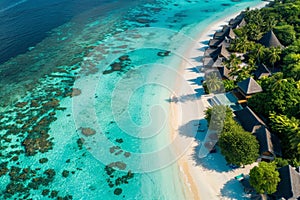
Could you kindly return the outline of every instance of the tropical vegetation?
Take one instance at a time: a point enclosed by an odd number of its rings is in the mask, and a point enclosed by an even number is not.
[[[296,165],[300,164],[300,25],[300,0],[287,0],[281,1],[275,0],[266,7],[259,9],[252,10],[246,9],[245,16],[246,25],[238,28],[234,30],[238,37],[233,40],[229,49],[232,52],[244,54],[244,59],[240,60],[236,55],[231,55],[229,59],[224,62],[224,66],[231,70],[230,75],[235,76],[235,80],[223,80],[224,87],[226,91],[230,91],[236,87],[236,83],[249,77],[254,76],[254,72],[260,64],[266,65],[273,74],[269,77],[265,77],[257,81],[261,85],[263,92],[254,95],[248,101],[248,106],[252,108],[258,115],[264,118],[272,133],[276,134],[281,141],[283,150],[283,157],[289,164]],[[278,46],[265,46],[260,43],[260,39],[271,29],[284,47]],[[241,66],[242,61],[244,63],[242,68]]]
[[[272,194],[276,192],[277,186],[280,180],[279,176],[279,172],[276,170],[276,166],[274,163],[260,162],[258,166],[256,166],[250,170],[250,183],[258,193],[263,194]]]
[[[218,143],[222,153],[228,163],[240,166],[246,165],[255,162],[258,157],[258,152],[259,147],[258,142],[255,137],[251,133],[244,130],[241,125],[236,122],[233,118],[233,114],[231,109],[227,106],[222,105],[218,105],[211,108],[207,108],[205,117],[208,121],[211,130],[218,130],[220,134]],[[221,130],[219,129],[221,126]]]

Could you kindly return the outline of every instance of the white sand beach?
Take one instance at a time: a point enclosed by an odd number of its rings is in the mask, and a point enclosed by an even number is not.
[[[197,155],[201,138],[203,139],[205,132],[197,132],[198,126],[186,126],[187,124],[192,123],[196,124],[201,123],[201,129],[208,129],[204,117],[204,111],[208,105],[203,100],[200,96],[197,100],[190,101],[171,103],[172,116],[173,116],[172,126],[175,127],[171,137],[181,137],[183,141],[187,138],[180,132],[184,132],[188,135],[196,135],[194,142],[189,147],[185,154],[177,161],[184,180],[190,194],[190,199],[200,199],[204,200],[223,199],[244,199],[243,189],[239,182],[233,178],[240,173],[248,174],[250,170],[256,163],[250,166],[233,170],[226,166],[226,162],[219,149],[216,153],[209,154],[205,157],[200,159]],[[203,95],[202,81],[204,74],[196,70],[191,70],[191,65],[199,70],[202,64],[201,60],[206,46],[205,42],[208,43],[215,31],[220,30],[222,26],[228,24],[229,20],[240,13],[235,13],[235,14],[228,16],[213,24],[210,24],[199,36],[197,40],[197,44],[189,49],[191,50],[186,54],[189,63],[183,63],[181,71],[185,81],[189,82],[190,86],[194,91],[196,96]],[[177,96],[187,95],[187,91],[182,88],[179,80],[176,93]],[[200,109],[196,116],[188,114],[187,116],[183,113],[191,113],[196,109]],[[260,8],[265,6],[269,2],[262,2],[262,3],[252,8]],[[187,127],[185,131],[182,127]],[[186,112],[181,112],[183,110]]]

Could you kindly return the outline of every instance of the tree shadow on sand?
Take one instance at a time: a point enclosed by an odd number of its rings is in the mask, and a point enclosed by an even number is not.
[[[219,172],[227,172],[231,170],[233,170],[227,166],[226,163],[224,156],[220,154],[220,150],[218,147],[216,153],[208,153],[206,157],[200,158],[199,155],[200,149],[202,144],[201,141],[204,141],[205,138],[207,133],[207,122],[204,118],[199,120],[193,120],[181,126],[178,130],[179,134],[184,136],[187,137],[192,137],[196,141],[198,145],[195,146],[192,153],[191,157],[195,162],[197,166],[202,166],[204,169]]]
[[[196,164],[196,166],[202,166],[204,169],[212,171],[221,172],[227,172],[233,170],[226,165],[226,161],[224,157],[220,152],[220,150],[217,146],[217,152],[215,153],[208,153],[205,157],[201,158],[199,156],[200,149],[202,144],[201,143],[200,141],[196,141],[198,142],[198,145],[194,147],[192,157]]]
[[[193,120],[181,126],[180,126],[178,130],[179,134],[188,137],[193,137],[196,141],[199,140],[203,140],[205,136],[205,130],[207,126],[207,122],[205,119],[202,119],[198,120]]]
[[[198,94],[196,90],[196,93],[183,95],[176,97],[178,96],[174,96],[168,99],[166,99],[164,100],[170,103],[172,102],[173,103],[184,103],[190,101],[195,101],[200,99],[198,98],[202,95],[200,94]],[[202,91],[197,91],[200,92]]]
[[[206,45],[210,44],[209,43],[209,40],[204,40],[206,41],[202,41],[199,43]]]
[[[200,70],[200,66],[196,66],[196,67],[187,68],[186,70],[190,71],[191,72],[200,73],[201,71]]]
[[[202,62],[203,56],[199,56],[191,58],[192,59],[197,62]],[[200,51],[202,49],[201,47]]]
[[[240,182],[234,179],[232,179],[227,182],[226,182],[220,192],[222,196],[230,199],[234,199],[238,200],[243,199],[250,199],[246,197],[244,191],[243,193],[243,188]]]

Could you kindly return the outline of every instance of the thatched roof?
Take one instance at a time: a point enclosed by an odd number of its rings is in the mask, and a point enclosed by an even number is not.
[[[242,81],[237,83],[238,86],[243,93],[247,95],[250,95],[261,92],[263,91],[260,85],[251,77],[249,78],[248,78]]]
[[[238,16],[235,18],[230,20],[229,22],[229,26],[234,29],[235,28],[242,27],[246,25],[247,24],[245,20],[244,19],[244,14],[243,16],[241,15],[239,16]]]
[[[210,57],[214,59],[215,60],[219,57],[223,57],[227,59],[230,57],[230,54],[224,45],[222,45],[217,48],[210,48],[206,49],[205,53],[204,51],[204,56],[206,57]]]
[[[242,27],[246,25],[247,23],[244,19],[244,17],[237,25],[237,27]]]
[[[226,39],[224,38],[226,37],[231,39],[235,39],[236,37],[236,35],[232,29],[232,28],[226,25],[224,26],[223,26],[222,30],[218,32],[215,32],[214,37],[213,35],[213,39],[222,40]]]
[[[217,68],[219,68],[223,66],[223,58],[219,57],[215,58],[209,57],[205,57],[202,59],[203,65],[204,67]]]
[[[206,67],[210,67],[214,64],[215,60],[211,57],[204,57],[203,59],[202,57],[203,66]]]
[[[278,39],[272,30],[270,30],[270,31],[264,34],[263,36],[258,42],[266,47],[270,48],[271,47],[278,47],[282,48],[283,46]]]
[[[216,53],[218,53],[218,57],[219,56],[223,57],[227,59],[230,57],[230,54],[224,45],[223,45],[219,47],[218,48]]]
[[[277,191],[273,194],[277,199],[283,198],[288,199],[300,199],[300,173],[295,170],[294,168],[289,165],[283,167],[278,170],[280,175],[280,181],[277,187]]]
[[[219,70],[222,77],[223,77],[230,80],[236,80],[237,77],[230,75],[231,71],[231,70],[224,66],[221,68],[219,69],[221,70]]]
[[[215,61],[211,67],[218,68],[222,67],[223,65],[223,59],[219,57],[215,60]]]
[[[219,46],[219,44],[224,40],[218,39],[210,39],[209,42],[209,47],[214,47],[215,48]]]
[[[262,125],[258,125],[253,128],[252,132],[256,137],[259,143],[260,149],[259,147],[259,152],[261,155],[265,152],[270,152],[274,157],[278,156],[282,156],[280,142],[276,135],[272,134],[266,127]]]
[[[263,77],[270,76],[271,74],[270,70],[263,64],[259,64],[257,69],[255,70],[254,74],[255,78],[260,79]]]
[[[217,48],[207,48],[204,53],[204,57],[210,57],[214,58],[214,55],[213,57],[215,50],[216,52]]]
[[[227,49],[230,45],[230,43],[225,40],[217,39],[210,39],[209,43],[209,47],[214,48],[216,48],[222,45],[226,47]]]
[[[241,110],[234,111],[234,113],[237,119],[246,131],[251,132],[252,132],[255,126],[261,125],[266,126],[264,122],[247,106]]]
[[[235,39],[236,37],[236,35],[231,27],[230,26],[227,37],[231,39]]]
[[[214,34],[213,39],[218,39],[223,40],[225,37],[225,32],[221,31],[216,31]]]

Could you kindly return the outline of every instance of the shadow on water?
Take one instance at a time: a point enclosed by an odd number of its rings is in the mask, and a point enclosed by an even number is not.
[[[226,182],[220,192],[223,197],[226,197],[230,199],[238,199],[236,200],[244,199],[248,199],[250,198],[246,198],[244,193],[243,190],[242,186],[240,182],[234,179],[232,179],[227,182]]]

